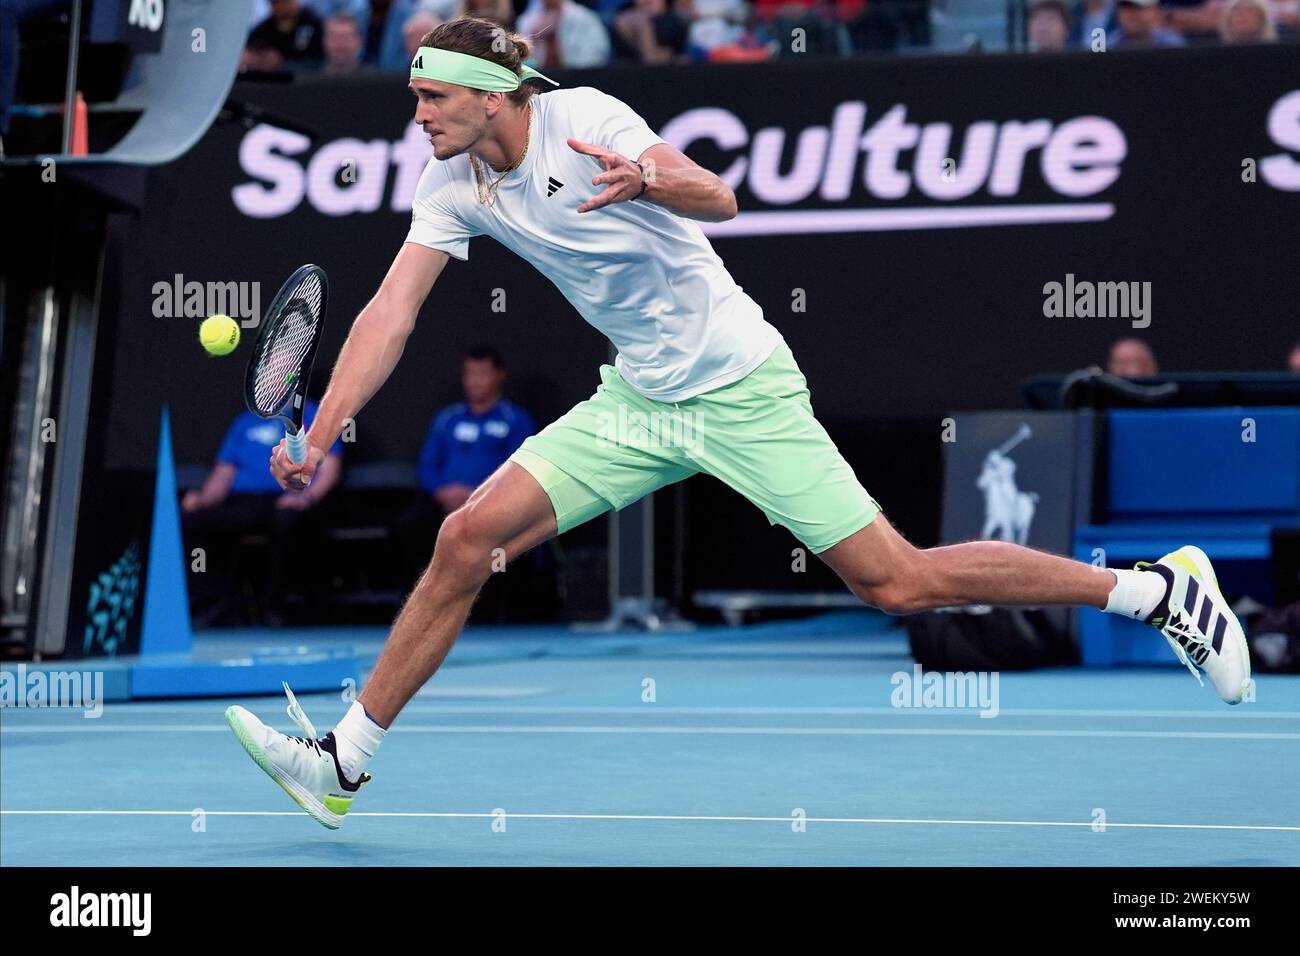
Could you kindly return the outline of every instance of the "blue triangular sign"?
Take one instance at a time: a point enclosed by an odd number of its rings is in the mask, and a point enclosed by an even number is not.
[[[183,545],[168,409],[165,404],[162,410],[153,513],[140,650],[141,655],[169,653],[189,653],[193,644],[186,575],[187,563]]]

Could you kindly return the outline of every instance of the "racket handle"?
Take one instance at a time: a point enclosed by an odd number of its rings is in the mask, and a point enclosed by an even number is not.
[[[307,438],[305,429],[286,429],[286,440],[289,459],[295,464],[303,464],[307,459]]]

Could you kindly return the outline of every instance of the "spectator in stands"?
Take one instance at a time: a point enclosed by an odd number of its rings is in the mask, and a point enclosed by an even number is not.
[[[1027,34],[1029,49],[1033,51],[1051,51],[1065,49],[1070,32],[1070,15],[1064,0],[1036,0],[1029,8],[1027,18]]]
[[[1107,38],[1107,49],[1124,49],[1170,47],[1180,47],[1185,45],[1182,36],[1161,26],[1162,18],[1158,0],[1118,0],[1117,11],[1119,26]]]
[[[1116,0],[1082,0],[1075,5],[1072,18],[1073,28],[1067,41],[1068,46],[1092,49],[1096,39],[1104,39],[1119,28]]]
[[[837,52],[846,55],[855,52],[892,51],[902,42],[915,46],[929,45],[929,0],[830,0],[818,8],[822,18],[830,27]]]
[[[1289,355],[1288,362],[1288,367],[1291,372],[1300,374],[1300,342],[1296,342]]]
[[[1224,0],[1161,0],[1161,7],[1165,26],[1180,35],[1189,42],[1218,42],[1220,28],[1225,5]]]
[[[689,23],[687,48],[690,58],[699,61],[707,60],[717,50],[744,42],[746,37],[745,22],[748,18],[748,10],[745,0],[679,0],[678,9]]]
[[[643,64],[654,65],[684,61],[690,29],[688,19],[666,0],[636,0],[632,6],[616,15],[614,22],[615,28],[622,40],[634,53],[637,60]]]
[[[406,22],[403,28],[404,48],[407,62],[414,57],[420,45],[422,38],[442,23],[435,15],[424,11],[417,11]]]
[[[766,35],[776,44],[778,57],[833,54],[838,51],[834,37],[834,25],[821,15],[819,0],[755,0],[755,13]]]
[[[599,66],[608,62],[610,55],[610,39],[605,27],[596,13],[573,0],[530,0],[528,7],[518,19],[517,31],[533,41],[535,53],[532,61],[538,68],[555,67],[581,68]]]
[[[462,362],[462,387],[466,400],[439,410],[429,427],[419,460],[418,475],[422,491],[418,499],[393,524],[394,535],[399,540],[409,581],[412,585],[430,558],[437,530],[446,514],[463,505],[475,488],[503,463],[535,429],[531,415],[503,397],[506,374],[503,358],[496,349],[485,345],[471,349]]]
[[[510,30],[515,18],[514,7],[510,0],[460,0],[457,6],[449,16],[444,16],[444,20],[459,16],[472,16],[493,21]]]
[[[431,13],[444,21],[464,15],[478,15],[467,13],[466,0],[415,0],[417,9]],[[513,19],[513,6],[506,0],[505,7],[509,11],[507,15],[509,19]]]
[[[1297,42],[1300,38],[1300,0],[1270,0],[1270,8],[1274,23],[1279,32],[1279,39],[1288,42]]]
[[[1160,371],[1152,349],[1142,340],[1132,337],[1119,339],[1112,344],[1108,358],[1107,371],[1114,375],[1126,378],[1134,378],[1155,376]]]
[[[1295,42],[1300,31],[1300,0],[1257,0],[1258,11],[1242,11],[1236,13],[1237,23],[1225,25],[1225,18],[1232,14],[1237,4],[1228,0],[1162,0],[1167,26],[1187,38],[1203,38],[1230,44],[1254,43]]]
[[[1218,32],[1220,41],[1225,44],[1275,43],[1278,38],[1271,9],[1264,0],[1228,0],[1223,6]]]
[[[747,0],[692,0],[695,17],[692,23],[688,49],[691,57],[717,63],[728,62],[757,62],[773,58],[779,53],[779,44],[751,13]]]
[[[254,28],[249,36],[241,63],[241,69],[255,71],[274,71],[286,68],[319,66],[323,58],[323,25],[319,16],[299,0],[271,0],[271,15]]]
[[[282,491],[267,465],[273,451],[285,434],[282,425],[245,411],[232,420],[214,465],[200,488],[187,491],[180,502],[188,547],[202,546],[206,552],[204,573],[189,576],[198,622],[212,624],[224,608],[219,603],[237,590],[238,550],[240,536],[252,531],[265,531],[271,539],[265,583],[268,623],[282,623],[288,570],[310,554],[309,540],[318,527],[318,508],[340,478],[342,443],[336,441],[309,487],[301,491]],[[316,413],[316,403],[309,398],[304,405],[304,421],[309,426]]]
[[[416,8],[417,0],[307,0],[313,10],[324,20],[336,13],[347,13],[356,21],[362,41],[361,63],[383,69],[405,69],[410,58],[404,56],[401,42],[402,26]],[[391,61],[384,64],[387,56]]]
[[[349,75],[357,72],[361,65],[364,42],[360,25],[352,15],[347,13],[334,13],[325,20],[323,37],[324,63],[324,72],[333,75]]]
[[[404,29],[409,21],[417,15],[432,14],[434,18],[427,30],[456,14],[462,0],[307,0],[310,7],[325,21],[334,13],[347,13],[357,21],[363,42],[362,63],[389,71],[406,71],[412,55],[405,53]],[[255,5],[259,3],[265,5],[268,0],[256,0]]]

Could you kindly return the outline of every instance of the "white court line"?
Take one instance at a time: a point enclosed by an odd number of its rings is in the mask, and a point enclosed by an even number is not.
[[[506,811],[505,819],[619,821],[703,822],[766,822],[789,824],[796,818],[792,816],[738,816],[704,815],[559,813],[527,813]],[[1086,821],[1042,821],[880,818],[829,818],[805,817],[800,822],[813,823],[874,825],[1010,826],[1033,827],[1093,828],[1094,823]],[[1104,828],[1131,829],[1225,830],[1300,832],[1300,826],[1280,825],[1190,824],[1164,823],[1118,823],[1107,820]],[[0,816],[193,816],[193,810],[0,810]],[[398,818],[493,819],[500,815],[488,812],[395,812],[353,811],[347,817]],[[204,811],[204,816],[285,817],[302,816],[302,811]]]
[[[863,728],[680,726],[462,725],[413,725],[405,723],[392,728],[389,732],[453,734],[612,734],[691,735],[822,736],[1050,737],[1180,739],[1300,740],[1300,733],[1177,731],[1072,730],[1060,729],[1033,730],[952,728]],[[226,724],[202,724],[114,725],[88,721],[57,726],[0,727],[0,735],[79,733],[112,733],[127,732],[150,733],[221,733],[230,731]]]
[[[705,716],[853,716],[978,717],[978,712],[970,709],[940,708],[753,706],[674,706],[655,704],[620,706],[594,706],[566,705],[479,706],[468,704],[437,704],[417,696],[401,713],[474,714],[498,716],[558,715],[620,715],[633,714],[644,716],[663,714]],[[1300,720],[1300,712],[1220,707],[1210,710],[1138,710],[1001,708],[998,715],[1021,717],[1095,717],[1109,719],[1133,719],[1137,718],[1219,720],[1259,719]],[[105,703],[105,713],[218,713],[225,705],[215,700],[210,702]],[[267,698],[267,712],[280,710],[280,700]],[[299,695],[310,704],[310,695]]]
[[[972,709],[944,708],[844,707],[779,707],[669,706],[657,704],[611,707],[557,706],[487,707],[413,703],[402,710],[420,713],[514,715],[617,715],[632,714],[643,715],[664,714],[706,716],[849,716],[978,717],[978,711]],[[1243,718],[1289,720],[1300,719],[1300,712],[1269,712],[1256,709],[1225,708],[1201,711],[1121,710],[1001,708],[998,716],[1031,717],[1097,717],[1109,719],[1219,719],[1234,720]]]

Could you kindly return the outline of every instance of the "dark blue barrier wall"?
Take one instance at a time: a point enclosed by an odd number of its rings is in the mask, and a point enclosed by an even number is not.
[[[1293,524],[1300,516],[1300,410],[1272,408],[1241,408],[1233,409],[1174,409],[1158,411],[1118,410],[1110,413],[1109,510],[1110,517],[1135,519],[1197,513],[1232,516],[1247,514],[1272,515]],[[1171,457],[1183,463],[1171,468]]]

